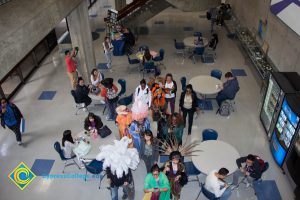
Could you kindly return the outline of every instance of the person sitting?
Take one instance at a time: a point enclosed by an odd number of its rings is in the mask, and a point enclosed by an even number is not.
[[[233,174],[233,184],[236,186],[238,186],[239,177],[241,176],[246,177],[245,182],[246,180],[246,187],[249,187],[251,183],[255,180],[260,179],[262,174],[265,169],[265,162],[260,158],[251,154],[249,154],[249,155],[245,157],[241,157],[236,160],[236,163],[239,169]],[[245,163],[245,165],[243,168],[242,163]]]
[[[91,132],[91,131],[96,130],[99,134],[99,128],[100,130],[103,126],[103,124],[101,118],[93,113],[89,113],[84,122],[84,129]]]
[[[147,196],[147,193],[150,193],[150,196],[154,195],[158,199],[159,197],[159,200],[170,200],[170,184],[168,179],[166,175],[162,172],[160,170],[159,166],[156,164],[151,167],[151,173],[148,173],[144,180],[144,191],[146,194]]]
[[[76,146],[72,136],[71,130],[65,130],[63,133],[62,143],[62,147],[63,153],[66,159],[67,158],[71,158],[75,155],[73,151],[73,150]]]
[[[220,85],[221,90],[218,94],[216,98],[216,100],[219,106],[219,108],[222,103],[222,102],[228,99],[234,99],[234,98],[236,94],[239,90],[240,89],[238,81],[236,77],[235,78],[231,72],[227,72],[225,75],[225,78],[228,80],[222,85]]]
[[[134,98],[135,102],[138,101],[144,102],[143,103],[148,105],[149,109],[151,106],[152,99],[151,94],[151,92],[147,85],[146,84],[145,78],[140,81],[140,85],[135,89],[135,93]]]
[[[212,38],[209,43],[209,47],[213,50],[215,50],[217,45],[219,41],[218,38],[218,36],[215,32],[212,36]]]
[[[101,82],[103,78],[101,74],[98,69],[94,68],[91,73],[91,82],[93,86],[98,87],[99,87],[99,85]]]
[[[170,154],[169,158],[170,160],[165,163],[163,171],[166,175],[167,176],[170,183],[171,189],[171,193],[174,197],[175,200],[179,200],[182,188],[187,182],[187,176],[185,172],[185,167],[183,163],[181,161],[181,155],[179,151],[174,151]]]
[[[144,160],[147,172],[148,173],[150,172],[151,168],[154,164],[157,164],[159,153],[158,147],[157,146],[157,142],[154,137],[152,132],[150,130],[146,130],[143,134],[144,135],[142,139],[141,140],[141,144],[140,159],[142,159]]]
[[[224,168],[221,168],[219,171],[215,170],[211,171],[206,178],[205,184],[204,188],[215,196],[215,198],[219,198],[221,200],[228,200],[231,194],[231,190],[229,189],[229,185],[224,180],[227,176],[229,172],[228,169]]]
[[[143,59],[142,63],[145,64],[145,62],[149,62],[153,60],[153,57],[150,53],[150,51],[147,47],[144,52]]]
[[[82,77],[79,77],[78,79],[78,83],[76,87],[75,93],[79,103],[84,103],[86,107],[91,104],[92,100],[91,99],[88,95],[90,91],[90,88],[87,86],[86,86]]]

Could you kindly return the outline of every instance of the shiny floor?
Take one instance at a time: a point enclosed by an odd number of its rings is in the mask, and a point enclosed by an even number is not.
[[[26,119],[26,132],[23,136],[24,146],[18,146],[12,133],[1,128],[0,141],[0,167],[1,171],[0,200],[13,200],[22,198],[23,200],[48,199],[87,199],[92,200],[101,199],[110,200],[110,193],[106,188],[107,184],[104,180],[102,189],[98,190],[98,180],[85,181],[80,179],[54,179],[48,180],[38,177],[23,191],[19,190],[6,176],[23,160],[30,168],[36,159],[54,159],[55,162],[50,174],[61,174],[63,164],[53,148],[54,141],[61,141],[62,132],[66,129],[71,129],[74,134],[83,130],[83,121],[87,114],[75,115],[75,106],[70,91],[70,84],[66,74],[63,59],[56,67],[52,62],[52,56],[61,57],[56,49],[45,61],[24,87],[20,91],[13,100],[22,111]],[[214,64],[203,64],[199,59],[195,64],[187,58],[182,65],[181,58],[176,57],[173,42],[174,37],[179,40],[192,35],[194,31],[183,31],[183,27],[191,26],[196,31],[202,31],[205,37],[210,38],[209,30],[210,26],[207,20],[199,17],[202,13],[185,13],[173,8],[168,8],[160,14],[149,20],[143,26],[149,27],[149,35],[139,35],[137,46],[144,44],[149,45],[151,49],[158,50],[163,47],[166,51],[164,63],[167,69],[162,69],[162,75],[171,72],[180,86],[180,76],[186,76],[188,80],[197,75],[209,74],[212,69],[221,69],[223,74],[233,68],[241,68],[245,70],[248,76],[238,78],[241,88],[236,98],[236,111],[228,118],[215,115],[216,103],[213,101],[214,111],[204,111],[194,123],[192,134],[194,138],[199,138],[203,129],[212,128],[218,131],[220,139],[234,146],[242,156],[251,153],[259,155],[270,163],[270,168],[264,175],[262,179],[275,180],[283,200],[293,200],[293,192],[287,178],[275,164],[269,150],[269,144],[259,118],[262,94],[260,93],[261,87],[261,82],[258,74],[247,58],[245,58],[237,42],[227,38],[223,27],[217,27],[216,31],[219,35],[219,44],[217,48],[217,59]],[[113,66],[114,72],[103,71],[106,77],[125,78],[127,82],[127,95],[133,92],[142,77],[135,69],[131,69],[132,73],[128,74],[127,69],[128,64],[127,57],[113,57]],[[146,174],[144,163],[142,161],[134,174],[135,187],[137,200],[141,200],[143,196],[143,179]],[[91,24],[92,30],[103,26],[102,20],[107,11],[102,7],[108,3],[98,1],[93,7],[90,14],[98,14],[97,18],[91,18]],[[235,190],[230,199],[237,200],[256,199],[254,191],[241,186],[239,190]],[[181,200],[191,200],[196,198],[199,188],[195,181],[184,187]],[[100,39],[94,41],[95,53],[97,62],[104,62],[101,45],[104,33],[100,33]],[[45,90],[57,91],[56,95],[52,101],[38,101],[39,94]],[[104,122],[115,132],[102,143],[112,142],[116,137],[117,129],[113,122]],[[70,167],[66,169],[67,174],[77,173],[84,174],[86,170],[79,170],[75,167]],[[102,108],[92,105],[91,110],[105,119],[102,114]],[[164,21],[164,24],[154,24],[157,20]],[[205,176],[201,176],[201,181],[205,181]],[[175,108],[178,109],[178,98]],[[201,194],[200,199],[205,199]],[[179,89],[178,94],[182,91]]]

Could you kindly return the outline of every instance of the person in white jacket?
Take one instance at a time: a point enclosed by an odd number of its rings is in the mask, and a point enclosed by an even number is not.
[[[72,136],[71,130],[65,130],[63,133],[62,144],[62,148],[65,158],[71,158],[75,156],[74,152],[73,151],[76,146]]]
[[[149,106],[150,109],[151,105],[152,97],[151,91],[146,84],[145,78],[140,81],[140,85],[136,88],[134,98],[135,101],[140,101]]]
[[[90,77],[92,85],[98,87],[101,82],[103,78],[99,70],[95,68],[94,68],[91,73],[91,79]]]
[[[229,172],[226,168],[221,168],[219,171],[215,170],[214,170],[208,174],[207,178],[206,176],[205,186],[206,190],[207,190],[213,194],[214,194],[216,198],[220,198],[220,200],[228,200],[231,194],[231,189],[230,191],[229,186],[224,180],[227,176]]]

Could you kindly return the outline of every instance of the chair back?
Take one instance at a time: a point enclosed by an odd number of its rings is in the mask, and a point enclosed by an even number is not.
[[[203,55],[205,48],[206,47],[197,47],[194,49],[194,53],[197,55]]]
[[[95,159],[93,160],[88,164],[87,164],[84,162],[83,162],[85,167],[87,171],[93,174],[100,174],[103,170],[103,162],[101,161],[99,161]]]
[[[160,157],[160,161],[159,159],[160,163],[164,163],[168,161],[169,159],[169,155],[162,155],[161,153]]]
[[[144,69],[147,70],[151,70],[155,69],[155,67],[154,62],[150,61],[151,62],[145,62],[144,65]]]
[[[118,79],[118,82],[121,86],[121,91],[119,92],[119,96],[121,96],[126,93],[126,80],[122,79]]]
[[[202,136],[202,141],[211,140],[217,140],[218,136],[218,134],[215,130],[211,129],[205,129],[204,131],[203,129]]]
[[[183,42],[177,42],[175,38],[174,40],[174,44],[176,49],[184,49],[185,47]]]
[[[161,60],[165,59],[164,58],[164,56],[165,52],[164,49],[160,49],[159,52],[160,61]]]
[[[80,102],[78,100],[75,90],[71,90],[71,94],[73,97],[76,104],[79,104]]]
[[[127,106],[131,104],[133,100],[133,94],[129,95],[131,96],[124,97],[120,99],[119,99],[118,103],[119,105],[123,105]]]
[[[184,162],[186,172],[188,176],[196,176],[200,174],[201,172],[194,166],[193,162],[189,161],[188,162]]]
[[[60,144],[57,140],[54,144],[54,148],[57,152],[59,155],[61,159],[62,160],[66,160],[65,155],[64,157],[63,150],[61,148]]]
[[[186,78],[184,75],[183,78],[182,76],[180,80],[182,87],[182,91],[184,91],[186,87]]]
[[[204,196],[210,200],[216,200],[219,198],[216,198],[216,196],[205,188],[205,186],[202,182],[201,185],[201,190]]]
[[[222,71],[217,69],[214,69],[212,70],[210,75],[212,76],[210,77],[214,77],[220,80],[222,76]]]
[[[105,79],[104,75],[101,71],[100,73],[103,81]]]
[[[193,36],[196,37],[202,37],[202,33],[200,32],[194,32]]]
[[[146,51],[144,50],[148,49],[150,48],[146,45],[142,45],[138,48],[140,52],[141,51]]]

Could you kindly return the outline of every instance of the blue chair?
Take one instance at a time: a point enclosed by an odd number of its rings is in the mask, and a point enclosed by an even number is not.
[[[202,136],[202,141],[213,140],[217,140],[218,136],[218,134],[215,130],[211,129],[205,129],[204,131],[203,129]]]
[[[196,200],[197,200],[201,192],[202,192],[204,196],[210,200],[218,200],[221,198],[218,198],[212,193],[206,189],[203,183],[201,183],[201,189],[199,194],[198,195]]]
[[[118,82],[121,86],[121,90],[118,95],[119,96],[125,95],[126,96],[125,92],[126,94],[126,80],[124,79],[118,79]]]
[[[184,75],[183,78],[182,76],[180,80],[182,87],[182,91],[184,91],[186,87],[186,78]]]
[[[147,73],[150,72],[156,73],[157,69],[154,63],[155,62],[149,61],[151,62],[145,62],[143,66],[143,71],[142,69],[143,73],[143,79],[144,77],[144,73],[147,72]]]
[[[102,79],[105,79],[104,75],[101,71],[100,73],[102,77]]]
[[[222,71],[217,69],[214,69],[212,70],[210,75],[212,76],[210,77],[214,77],[220,80],[221,80],[222,75]]]
[[[62,172],[63,174],[66,167],[67,167],[75,164],[80,170],[80,167],[76,162],[74,159],[76,158],[75,154],[74,156],[70,158],[66,158],[64,155],[63,150],[62,150],[59,142],[58,141],[54,143],[54,149],[56,150],[60,157],[63,162],[64,160],[64,167]],[[68,163],[68,161],[73,161],[70,163]]]
[[[201,56],[202,59],[204,53],[205,47],[196,47],[193,52],[192,57],[195,65],[195,56],[198,55],[196,56]]]
[[[159,62],[159,65],[165,65],[161,62],[163,61],[165,52],[164,49],[160,49],[159,52],[159,56],[158,56],[152,59],[156,62]]]
[[[176,54],[179,55],[181,54],[182,56],[182,64],[184,63],[185,53],[185,46],[183,42],[177,42],[175,38],[174,40],[174,45],[176,50]]]
[[[73,96],[74,100],[74,101],[76,104],[76,110],[77,108],[75,115],[76,115],[78,114],[80,110],[87,111],[88,113],[88,109],[86,105],[85,104],[85,103],[79,101],[77,97],[76,92],[73,90],[71,90],[71,95]]]
[[[99,190],[101,187],[101,182],[103,178],[106,175],[102,173],[103,171],[103,163],[102,161],[98,161],[95,159],[93,160],[89,163],[83,162],[84,165],[86,170],[85,179],[86,182],[87,178],[87,172],[88,172],[95,175],[100,175]]]
[[[129,95],[131,96],[124,97],[118,100],[118,104],[120,105],[124,105],[127,106],[131,104],[133,100],[133,94]]]
[[[164,163],[168,161],[169,159],[169,155],[160,155],[160,160],[159,158],[160,163]]]
[[[194,32],[193,36],[196,37],[202,37],[202,33],[200,32]]]
[[[131,59],[129,55],[127,55],[128,59],[128,61],[129,65],[134,65],[139,64],[140,64],[140,60],[136,59]],[[128,67],[127,69],[129,70],[129,66]]]
[[[194,166],[193,162],[189,161],[188,162],[184,162],[186,172],[188,176],[188,177],[195,176],[196,178],[196,180],[190,180],[189,178],[189,182],[196,181],[199,183],[199,187],[200,185],[200,181],[198,176],[202,173]]]

